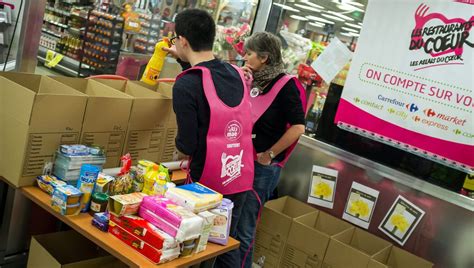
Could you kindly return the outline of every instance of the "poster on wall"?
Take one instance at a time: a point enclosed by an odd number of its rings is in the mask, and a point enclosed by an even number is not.
[[[376,190],[363,185],[356,182],[353,182],[350,190],[345,208],[343,214],[342,218],[354,224],[367,229],[369,227],[376,204],[378,199],[379,191]]]
[[[413,204],[402,196],[398,196],[388,212],[385,216],[380,225],[379,229],[399,244],[403,246],[410,236],[418,224],[421,220],[425,213],[424,211]]]
[[[474,64],[474,17],[472,0],[409,0],[371,0],[368,4],[361,33],[338,108],[335,120],[339,127],[397,147],[469,173],[474,169],[474,115],[474,82],[473,77]]]
[[[312,170],[310,190],[307,202],[313,204],[324,207],[332,209],[334,205],[334,201],[336,192],[337,180],[338,171],[336,170],[326,168],[314,165]]]

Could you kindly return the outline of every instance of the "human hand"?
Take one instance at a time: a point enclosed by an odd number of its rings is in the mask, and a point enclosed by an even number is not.
[[[270,165],[272,160],[270,156],[267,152],[262,152],[264,153],[258,153],[257,156],[257,162],[261,164],[262,165],[266,166]]]
[[[163,47],[162,50],[170,54],[173,58],[178,59],[178,56],[176,48],[173,44],[171,47]]]
[[[242,69],[243,73],[244,71],[244,76],[246,80],[249,80],[253,78],[253,73],[251,69],[247,66],[243,66]]]

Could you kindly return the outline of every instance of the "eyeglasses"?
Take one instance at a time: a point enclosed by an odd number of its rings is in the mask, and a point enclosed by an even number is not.
[[[175,36],[173,37],[169,40],[169,41],[171,45],[175,45],[176,41],[176,40],[178,37],[179,36]]]

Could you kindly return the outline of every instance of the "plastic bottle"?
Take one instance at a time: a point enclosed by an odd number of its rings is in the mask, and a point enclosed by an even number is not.
[[[157,80],[162,69],[167,52],[162,50],[163,47],[169,47],[169,38],[165,38],[156,44],[154,53],[147,65],[142,77],[141,80],[147,84],[154,86],[157,84]]]

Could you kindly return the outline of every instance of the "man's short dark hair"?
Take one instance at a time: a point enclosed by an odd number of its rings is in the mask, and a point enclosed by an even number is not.
[[[213,45],[216,32],[216,28],[215,23],[212,17],[205,11],[197,9],[189,9],[179,13],[176,17],[175,22],[175,30],[177,35],[185,37],[188,41],[193,51],[207,51],[212,50]]]

